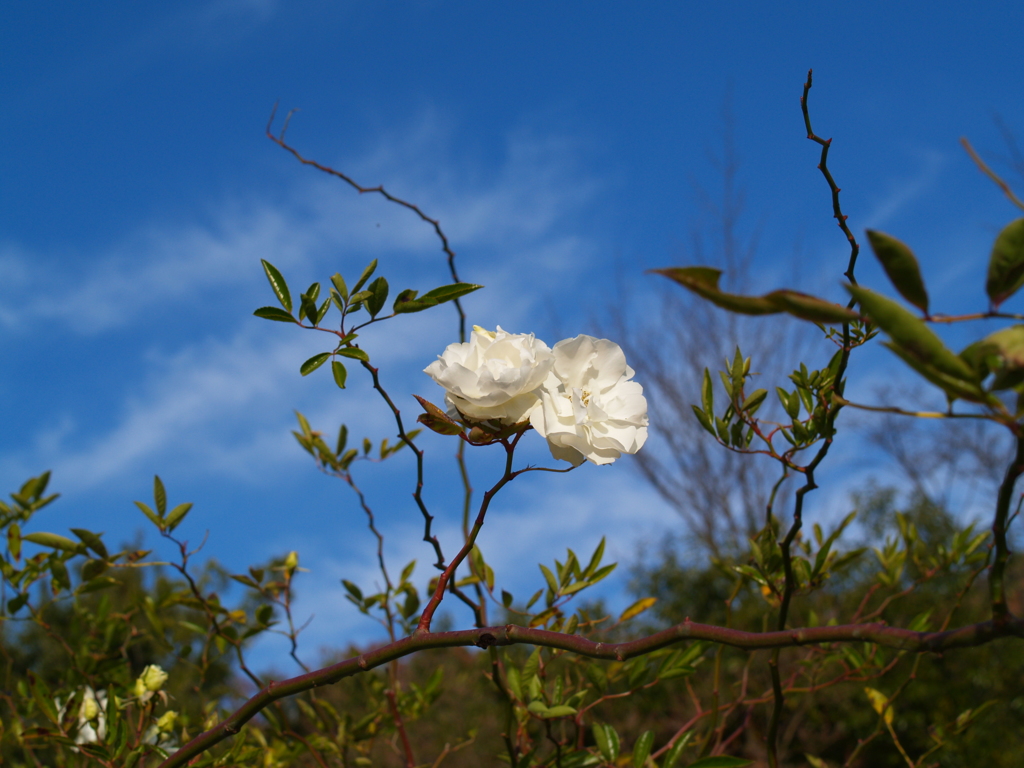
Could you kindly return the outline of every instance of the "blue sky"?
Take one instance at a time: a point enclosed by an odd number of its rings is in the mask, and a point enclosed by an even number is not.
[[[814,10],[804,4],[702,3],[353,3],[198,0],[173,4],[39,2],[6,6],[0,30],[0,107],[6,136],[0,158],[0,476],[6,490],[48,468],[63,499],[37,521],[44,530],[91,524],[114,542],[131,539],[144,522],[130,501],[149,498],[152,474],[161,473],[174,501],[197,503],[181,533],[197,542],[209,529],[207,551],[235,570],[296,548],[309,571],[302,609],[315,612],[308,647],[367,639],[374,629],[343,602],[338,578],[372,581],[372,551],[353,500],[340,483],[319,476],[289,436],[296,407],[329,432],[343,419],[357,435],[392,436],[389,421],[355,371],[349,391],[339,394],[324,371],[302,380],[297,365],[323,346],[318,338],[250,316],[271,299],[258,259],[275,262],[297,290],[338,270],[352,277],[373,257],[394,287],[431,288],[446,281],[444,262],[431,231],[405,212],[302,167],[262,135],[271,107],[299,108],[287,135],[302,152],[417,203],[441,221],[458,255],[462,278],[489,286],[465,301],[471,322],[540,334],[596,332],[603,309],[627,284],[639,312],[655,283],[642,269],[684,263],[691,233],[703,221],[697,188],[716,189],[720,179],[710,156],[721,147],[723,105],[730,104],[748,214],[742,226],[761,231],[755,282],[768,290],[791,280],[793,252],[800,253],[800,285],[838,298],[846,247],[833,221],[814,146],[804,138],[798,98],[809,66],[816,72],[811,102],[815,130],[835,139],[831,162],[853,228],[879,227],[909,242],[921,257],[935,305],[950,311],[982,307],[984,265],[994,233],[1016,214],[997,189],[979,174],[956,143],[965,134],[997,168],[1005,149],[994,116],[1024,137],[1024,67],[1019,44],[1024,8],[1010,4],[836,3]],[[569,476],[525,476],[501,496],[482,544],[517,595],[534,591],[536,563],[611,536],[613,555],[628,561],[640,540],[660,537],[678,523],[625,460],[610,469],[583,468]],[[367,333],[366,344],[412,416],[410,393],[439,395],[420,370],[455,339],[454,317],[444,308]],[[422,580],[429,575],[405,457],[359,477],[375,498],[396,566],[416,556]],[[458,514],[444,490],[452,444],[428,443],[436,484],[426,490],[452,552]],[[880,355],[859,390],[898,375]],[[860,263],[864,283],[884,287],[869,256]]]

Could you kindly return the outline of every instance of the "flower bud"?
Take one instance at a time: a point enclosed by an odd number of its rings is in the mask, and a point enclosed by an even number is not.
[[[157,721],[156,725],[158,730],[162,732],[170,732],[174,727],[178,714],[177,712],[168,710]]]
[[[168,674],[157,665],[148,665],[137,680],[135,684],[135,692],[136,696],[141,697],[147,692],[156,692],[160,690],[168,678]]]

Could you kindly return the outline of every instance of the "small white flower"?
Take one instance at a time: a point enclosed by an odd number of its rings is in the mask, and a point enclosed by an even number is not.
[[[555,365],[539,393],[541,404],[530,415],[531,424],[547,441],[553,457],[579,466],[585,459],[599,465],[612,463],[623,453],[635,454],[647,439],[647,403],[640,384],[630,380],[635,373],[627,364],[622,349],[610,340],[581,335],[558,343],[552,349]]]
[[[424,370],[446,390],[446,403],[467,419],[476,421],[497,420],[506,425],[526,422],[540,401],[536,392],[548,376],[553,364],[552,351],[532,334],[511,334],[498,327],[493,333],[475,325],[470,342],[450,344],[439,358]]]
[[[104,691],[96,692],[91,686],[85,686],[82,690],[82,701],[79,710],[75,740],[75,744],[98,743],[106,738],[106,718],[105,711],[107,703],[107,695]],[[63,719],[66,712],[67,704],[62,702],[60,698],[56,698],[54,702],[57,706],[59,719]],[[78,752],[77,747],[71,747],[72,752]]]

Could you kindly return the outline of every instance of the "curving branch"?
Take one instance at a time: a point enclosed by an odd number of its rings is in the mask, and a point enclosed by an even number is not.
[[[940,652],[955,648],[980,646],[1002,637],[1024,637],[1024,619],[1009,617],[1003,622],[988,621],[940,632],[923,632],[891,627],[882,622],[836,626],[824,626],[768,632],[752,632],[686,621],[651,635],[633,641],[618,643],[601,643],[579,636],[515,625],[413,635],[322,669],[279,682],[271,682],[222,722],[194,738],[160,764],[160,768],[178,768],[225,739],[238,733],[246,722],[275,701],[342,680],[411,654],[432,649],[475,646],[482,648],[526,644],[563,650],[592,658],[621,662],[683,641],[700,640],[718,643],[750,651],[811,645],[824,643],[865,642],[917,653]]]
[[[432,226],[441,243],[442,250],[446,254],[449,270],[454,282],[460,282],[455,265],[455,253],[450,246],[449,241],[438,220],[427,215],[416,205],[395,196],[386,191],[382,184],[371,188],[359,184],[346,174],[335,169],[305,157],[285,141],[285,136],[291,116],[297,110],[291,110],[285,118],[280,134],[274,135],[271,129],[275,119],[278,105],[275,103],[266,127],[266,137],[290,153],[301,163],[333,176],[348,184],[360,194],[375,193],[380,195],[390,202],[397,204],[413,212],[422,220]],[[465,324],[466,318],[459,299],[455,299],[453,303],[458,312],[460,329],[460,338],[465,339]]]

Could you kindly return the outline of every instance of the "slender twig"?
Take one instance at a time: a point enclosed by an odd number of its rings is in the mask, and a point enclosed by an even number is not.
[[[785,579],[785,584],[779,608],[778,627],[780,631],[785,629],[790,603],[796,587],[792,564],[791,546],[801,528],[804,495],[818,487],[813,473],[827,455],[832,445],[835,421],[842,407],[837,401],[828,411],[823,432],[824,439],[814,458],[804,469],[805,484],[796,491],[792,525],[780,546]],[[850,255],[844,276],[856,286],[855,268],[859,252],[859,245],[847,223],[847,216],[842,212],[839,195],[840,190],[827,166],[828,154],[832,140],[819,137],[813,131],[808,106],[808,98],[812,83],[813,70],[809,70],[801,99],[801,106],[808,139],[820,145],[822,149],[818,166],[831,191],[833,215],[850,245]],[[778,669],[779,650],[775,650],[769,663],[775,700],[767,734],[769,766],[778,767],[777,743],[779,726],[784,699]],[[833,386],[835,393],[842,397],[845,387],[844,377],[852,348],[849,323],[844,321],[842,353]],[[852,308],[855,302],[852,298],[848,306]]]
[[[1007,602],[1004,580],[1006,567],[1010,555],[1007,539],[1007,524],[1014,493],[1014,487],[1018,478],[1024,471],[1024,433],[1017,434],[1015,456],[1007,468],[1004,478],[999,488],[992,527],[995,556],[990,568],[989,577],[993,620],[997,625],[1006,622],[1012,618]]]
[[[960,142],[971,158],[982,172],[986,174],[1004,193],[1016,206],[1024,210],[1024,201],[1017,197],[1007,183],[1000,178],[980,157],[975,151],[969,142],[965,137],[961,137]]]
[[[359,184],[346,174],[303,156],[294,148],[285,142],[285,134],[293,109],[287,116],[280,134],[276,136],[271,131],[275,118],[278,105],[275,103],[266,127],[266,137],[293,155],[299,162],[336,177],[349,185],[360,194],[374,193],[379,194],[389,201],[412,211],[422,220],[432,226],[441,243],[442,250],[446,254],[448,266],[454,282],[460,282],[455,265],[455,253],[450,246],[449,241],[438,220],[428,216],[416,205],[394,196],[385,190],[383,186],[365,187]],[[460,338],[465,339],[465,315],[459,299],[455,299],[453,303],[459,314]]]

